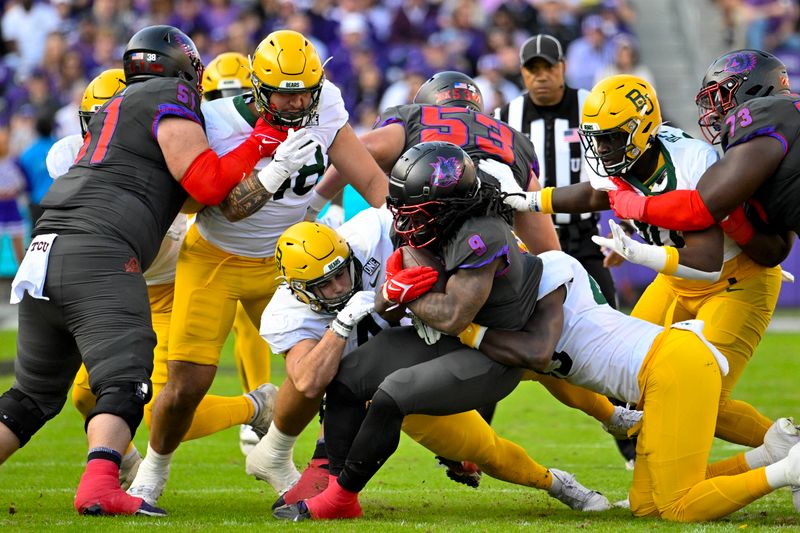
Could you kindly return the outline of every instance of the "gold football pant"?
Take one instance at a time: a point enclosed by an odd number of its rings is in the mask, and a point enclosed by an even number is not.
[[[714,436],[722,380],[718,365],[710,351],[696,335],[688,331],[668,329],[656,339],[645,360],[638,376],[641,395],[638,405],[644,412],[637,445],[633,481],[629,494],[631,509],[635,516],[658,516],[668,520],[686,522],[712,520],[733,512],[771,491],[763,468],[731,476],[722,476],[706,479],[707,463]]]
[[[153,326],[157,336],[157,342],[154,354],[154,366],[151,378],[153,390],[153,399],[145,406],[144,420],[149,431],[152,416],[152,403],[167,381],[167,360],[168,342],[174,290],[173,283],[148,286]],[[192,424],[182,440],[189,440],[208,435],[235,425],[247,423],[253,416],[252,402],[243,396],[228,397],[215,395],[206,395],[201,401],[195,413]],[[261,338],[247,315],[243,313],[237,313],[235,322],[237,333],[244,332],[241,338],[237,336],[237,347],[243,347],[235,354],[237,366],[240,370],[240,378],[245,387],[251,382],[257,384],[246,390],[251,390],[264,381],[258,382],[264,375],[263,367],[267,366],[267,380],[268,378],[268,349],[263,348],[267,345]],[[85,418],[95,404],[95,398],[91,391],[86,370],[82,364],[75,378],[72,394],[72,402]],[[262,359],[266,358],[266,366]]]
[[[528,456],[524,449],[510,441],[498,436],[495,432],[475,410],[468,412],[446,416],[410,415],[404,418],[402,430],[413,439],[437,455],[456,461],[469,461],[478,465],[481,470],[491,477],[516,484],[548,490],[552,483],[552,476],[548,470]]]
[[[741,254],[725,263],[719,282],[713,283],[684,280],[659,274],[646,290],[632,312],[632,316],[667,327],[676,322],[696,318],[704,321],[703,335],[724,354],[728,361],[730,369],[728,375],[722,378],[719,414],[716,427],[716,436],[730,442],[753,447],[762,445],[764,434],[773,422],[748,403],[730,398],[731,393],[768,326],[777,301],[781,283],[780,269],[760,266]]]

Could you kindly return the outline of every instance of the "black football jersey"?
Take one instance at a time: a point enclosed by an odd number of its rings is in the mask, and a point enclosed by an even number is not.
[[[158,78],[131,85],[107,101],[93,116],[75,164],[66,174],[55,181],[41,203],[45,210],[34,230],[34,235],[46,233],[107,235],[127,242],[138,256],[143,269],[147,268],[155,257],[165,234],[187,197],[187,193],[169,172],[156,137],[160,119],[166,116],[177,116],[195,121],[205,127],[200,107],[200,97],[194,87],[176,78]]]
[[[389,108],[381,114],[376,123],[376,127],[381,127],[398,122],[404,126],[406,137],[404,151],[422,142],[435,141],[446,141],[457,145],[467,152],[476,164],[480,159],[493,158],[510,166],[518,183],[526,191],[532,175],[538,175],[538,162],[533,145],[527,137],[504,123],[490,116],[466,108],[416,104],[408,104]],[[492,176],[483,177],[498,185]]]
[[[499,218],[484,216],[468,219],[460,228],[454,237],[445,244],[442,251],[446,272],[453,272],[458,269],[471,268],[479,268],[499,258],[503,258],[505,266],[497,272],[489,297],[474,319],[476,323],[489,327],[511,330],[519,330],[526,324],[534,310],[537,299],[538,287],[542,274],[542,262],[538,257],[521,251],[519,243],[508,225]]]
[[[785,156],[773,175],[765,181],[753,196],[764,207],[771,226],[780,231],[791,230],[800,234],[800,144],[797,140],[800,136],[800,98],[796,95],[780,95],[752,99],[734,109],[726,115],[722,128],[722,146],[727,150],[756,136],[770,136],[780,141],[783,145]]]

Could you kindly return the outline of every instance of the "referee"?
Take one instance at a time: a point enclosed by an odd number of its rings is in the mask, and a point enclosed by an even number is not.
[[[495,116],[530,138],[540,159],[540,179],[543,187],[561,187],[589,180],[583,161],[583,150],[578,133],[582,105],[589,91],[568,87],[565,83],[565,65],[562,44],[554,37],[547,34],[537,34],[525,41],[520,50],[521,74],[527,91],[504,106],[495,110]],[[562,250],[577,259],[598,284],[604,297],[612,307],[616,307],[616,295],[613,279],[608,269],[603,266],[604,257],[597,245],[592,242],[591,236],[598,234],[598,217],[591,213],[578,214],[555,214],[553,220],[558,234]],[[622,440],[616,442],[630,469],[635,456],[635,440]]]

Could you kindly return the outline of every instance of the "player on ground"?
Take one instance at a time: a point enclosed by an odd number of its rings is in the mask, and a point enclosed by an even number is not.
[[[461,340],[504,364],[553,374],[573,383],[636,404],[644,413],[638,438],[636,459],[629,499],[633,515],[641,517],[659,517],[669,521],[692,522],[720,518],[781,487],[800,483],[800,430],[789,418],[778,419],[766,434],[763,445],[747,454],[762,456],[763,464],[758,468],[741,460],[735,469],[707,465],[716,425],[722,377],[728,370],[727,360],[703,335],[703,321],[691,320],[677,323],[665,328],[625,315],[608,306],[595,283],[578,261],[560,252],[548,252],[541,255],[543,273],[539,288],[537,311],[523,331],[494,331],[472,323],[471,328],[476,334]]]
[[[257,47],[252,57],[253,97],[222,98],[203,104],[212,148],[223,154],[247,137],[259,116],[274,126],[273,146],[279,145],[272,162],[260,161],[260,173],[245,178],[219,207],[203,209],[187,235],[179,255],[168,360],[169,381],[154,404],[149,450],[129,491],[154,503],[164,489],[172,456],[192,420],[196,407],[213,380],[221,349],[229,333],[238,301],[242,304],[251,321],[257,325],[264,308],[280,282],[274,259],[275,243],[284,229],[304,218],[314,185],[330,160],[356,181],[361,194],[376,206],[384,202],[387,179],[354,135],[339,90],[324,78],[323,65],[312,45],[299,33],[282,29],[269,35]]]
[[[73,504],[81,514],[161,514],[165,512],[121,491],[118,480],[120,460],[138,426],[151,393],[150,378],[155,343],[145,282],[140,272],[152,264],[162,239],[189,194],[202,204],[217,204],[267,150],[261,126],[240,146],[221,159],[208,148],[200,105],[200,83],[203,66],[193,42],[184,34],[171,26],[151,26],[136,33],[128,44],[123,59],[128,88],[102,106],[91,122],[75,165],[52,185],[41,205],[46,209],[33,231],[34,238],[12,286],[13,300],[20,303],[18,347],[15,385],[0,397],[0,461],[6,460],[63,407],[69,387],[83,359],[97,402],[86,421],[89,450],[88,461]]]
[[[425,299],[414,301],[429,290],[438,273],[430,267],[402,268],[402,260],[387,260],[386,282],[376,299],[376,307],[384,311],[392,305],[408,305],[415,315],[437,330],[457,336],[468,324],[469,317],[481,317],[499,326],[514,329],[526,322],[533,312],[533,295],[540,275],[538,258],[521,252],[508,223],[512,220],[495,187],[481,186],[471,157],[457,146],[447,142],[427,142],[416,145],[403,154],[391,172],[389,205],[394,214],[394,231],[409,247],[429,249],[442,258],[449,276],[444,293],[431,294]],[[467,411],[505,397],[515,388],[523,374],[493,362],[477,351],[462,348],[456,338],[444,335],[430,345],[421,339],[412,326],[388,329],[351,353],[342,362],[335,380],[327,387],[325,427],[331,473],[339,478],[330,481],[326,490],[314,498],[275,509],[274,517],[292,519],[354,518],[362,514],[356,495],[396,449],[404,417],[411,414],[447,415]],[[392,358],[377,357],[391,347]],[[542,485],[552,483],[549,472]],[[365,413],[365,401],[372,401]]]
[[[630,261],[656,270],[659,274],[644,292],[630,315],[666,327],[673,323],[696,318],[704,321],[704,336],[724,354],[731,370],[723,377],[716,437],[751,447],[759,447],[772,422],[747,402],[731,399],[730,395],[766,330],[776,305],[781,283],[781,270],[777,267],[764,267],[751,260],[717,224],[703,230],[687,232],[670,231],[633,220],[633,224],[647,245],[631,239],[612,221],[613,239],[593,237],[595,241],[615,251]],[[587,162],[598,177],[586,183],[523,194],[508,171],[497,175],[504,191],[513,194],[505,200],[516,208],[547,213],[599,211],[609,209],[607,176],[618,183],[625,182],[651,198],[676,190],[694,190],[703,173],[719,159],[711,144],[691,138],[682,130],[663,125],[657,95],[650,84],[636,76],[620,75],[607,78],[593,88],[584,104],[581,126]]]
[[[610,192],[611,205],[619,217],[636,219],[662,228],[685,231],[701,230],[727,218],[729,235],[757,262],[771,266],[779,264],[788,254],[794,238],[789,232],[800,233],[800,180],[798,174],[800,151],[795,148],[800,136],[800,99],[791,93],[785,64],[767,52],[744,49],[724,54],[712,63],[707,71],[696,99],[700,115],[699,124],[709,141],[723,145],[724,156],[706,171],[694,190],[676,191],[652,197],[646,196],[622,186],[620,190]],[[759,227],[762,216],[767,219],[768,229],[782,238],[785,245],[774,252],[749,248],[757,245],[753,224]],[[753,208],[764,215],[747,216],[742,208],[743,202],[753,199]]]

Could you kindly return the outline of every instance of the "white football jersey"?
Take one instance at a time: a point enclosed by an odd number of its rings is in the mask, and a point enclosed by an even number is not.
[[[46,157],[46,165],[49,174],[52,179],[56,179],[65,174],[74,163],[77,155],[83,143],[83,136],[76,134],[59,139],[49,150]]]
[[[317,341],[321,339],[335,315],[314,312],[308,305],[298,300],[284,282],[279,287],[265,309],[261,320],[260,333],[269,345],[273,353],[285,353],[302,340],[309,339]],[[392,215],[384,208],[380,209],[370,208],[361,212],[336,230],[350,245],[355,257],[360,263],[362,285],[359,289],[373,291],[378,289],[385,276],[385,262],[393,251],[390,235],[392,224]],[[375,312],[363,319],[352,332],[347,342],[345,353],[348,353],[389,325]]]
[[[542,298],[563,284],[568,292],[563,305],[564,320],[560,337],[547,373],[607,396],[631,403],[638,402],[641,393],[638,382],[641,367],[657,336],[664,331],[663,327],[626,315],[610,307],[605,301],[598,285],[576,259],[560,251],[550,251],[539,255],[543,263],[543,272],[539,287],[538,299]],[[673,328],[691,331],[700,338],[714,355],[724,376],[728,373],[728,364],[725,358],[702,334],[703,321],[691,320],[672,324]]]
[[[176,270],[176,265],[180,248],[188,228],[188,216],[180,212],[171,225],[161,244],[159,252],[148,269],[143,274],[148,285],[160,285],[174,282]],[[83,137],[79,135],[71,135],[58,140],[50,149],[46,157],[46,165],[51,178],[56,179],[66,173],[73,164],[83,143]]]
[[[279,237],[290,226],[303,220],[313,187],[322,176],[328,164],[327,152],[339,131],[349,120],[339,88],[325,80],[322,90],[317,115],[307,127],[312,137],[321,146],[304,167],[292,176],[287,188],[281,187],[259,211],[237,223],[228,221],[218,207],[209,207],[200,212],[197,219],[198,230],[206,240],[229,253],[241,256],[259,258],[272,257]],[[218,155],[223,155],[235,148],[249,137],[253,129],[234,104],[235,97],[203,102],[202,107],[210,146]],[[256,166],[256,170],[265,167],[272,159],[264,157]]]
[[[657,193],[675,190],[695,190],[703,173],[720,158],[713,146],[702,140],[690,138],[682,129],[662,125],[657,136],[664,149],[665,164],[660,174],[653,182],[647,184],[652,192]],[[649,243],[680,248],[684,246],[681,232],[668,230],[637,221],[630,221],[642,238]],[[723,261],[727,261],[740,254],[741,250],[734,241],[725,235],[724,238]]]

